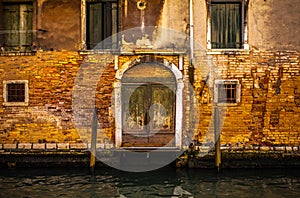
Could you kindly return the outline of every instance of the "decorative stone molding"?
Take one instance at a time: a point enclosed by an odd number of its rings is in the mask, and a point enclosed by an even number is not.
[[[156,63],[158,64],[169,69],[173,74],[175,78],[177,87],[176,92],[176,102],[175,129],[175,147],[180,148],[181,148],[182,144],[182,127],[183,105],[183,90],[184,86],[182,73],[180,71],[174,64],[167,61],[162,61],[164,62],[168,62],[168,64],[167,65],[160,63]],[[114,85],[115,103],[115,119],[116,123],[115,128],[116,128],[115,133],[115,139],[116,147],[121,147],[122,143],[122,111],[121,113],[122,105],[122,100],[121,93],[122,85],[121,80],[125,72],[132,67],[141,63],[139,58],[138,60],[133,61],[137,64],[132,64],[133,62],[131,61],[127,62],[120,68],[119,69],[116,74],[116,80],[117,80]]]

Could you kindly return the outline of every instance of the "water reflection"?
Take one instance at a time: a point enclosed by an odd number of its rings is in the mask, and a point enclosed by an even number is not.
[[[300,195],[300,173],[296,170],[224,170],[218,175],[214,170],[192,169],[184,169],[164,168],[159,170],[143,173],[132,173],[119,171],[111,169],[104,169],[98,168],[93,176],[88,169],[57,169],[53,168],[49,169],[35,169],[20,169],[12,170],[4,169],[0,170],[0,197],[102,197],[175,197],[252,197],[296,197]]]

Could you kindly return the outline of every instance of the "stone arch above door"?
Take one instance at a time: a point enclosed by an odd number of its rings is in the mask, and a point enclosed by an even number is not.
[[[174,64],[167,61],[163,59],[156,60],[145,58],[140,59],[136,59],[133,61],[126,62],[116,73],[116,82],[114,83],[115,105],[115,124],[116,128],[115,135],[116,147],[122,147],[122,133],[123,129],[122,122],[122,79],[125,73],[129,71],[135,67],[137,67],[142,64],[150,63],[156,67],[161,67],[169,71],[174,77],[174,82],[176,86],[175,97],[175,105],[174,136],[174,147],[181,148],[182,142],[182,117],[183,107],[182,103],[183,99],[183,88],[184,86],[182,78],[182,74],[178,68]],[[151,77],[153,77],[153,73],[150,73]],[[144,75],[147,76],[147,74]],[[158,76],[159,78],[159,73]]]

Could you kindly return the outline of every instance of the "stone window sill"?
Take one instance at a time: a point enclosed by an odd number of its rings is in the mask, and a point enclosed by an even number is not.
[[[27,102],[5,102],[4,101],[3,106],[27,106],[30,104]]]
[[[36,53],[37,52],[31,51],[24,52],[16,51],[1,51],[0,54],[0,56],[34,56]]]
[[[218,103],[215,105],[222,107],[234,107],[239,106],[239,103]]]
[[[249,54],[250,52],[250,50],[240,49],[209,49],[208,51],[207,49],[207,54],[213,55],[224,54],[229,54],[238,55]]]
[[[90,49],[92,50],[80,50],[79,53],[81,55],[86,55],[101,54],[119,54],[120,52],[120,50],[118,49],[96,49],[98,50],[94,49]]]

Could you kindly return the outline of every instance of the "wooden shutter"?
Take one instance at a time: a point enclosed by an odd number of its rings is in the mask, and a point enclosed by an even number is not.
[[[117,43],[118,41],[117,36],[118,26],[117,28],[118,22],[117,24],[118,20],[118,14],[117,16],[118,12],[117,13],[118,4],[116,3],[112,3],[112,28],[111,32],[112,40],[112,48],[116,49],[118,47],[118,43]]]
[[[4,29],[5,35],[4,40],[4,44],[7,50],[12,50],[14,47],[19,46],[19,34],[18,36],[19,30],[18,32],[19,26],[19,22],[18,5],[13,4],[9,4],[4,6],[4,20],[5,18]]]
[[[99,48],[117,48],[117,38],[115,34],[117,33],[117,3],[105,2],[98,2],[96,3],[88,3],[87,6],[87,48],[92,49],[96,47]],[[112,37],[110,36],[115,35]]]
[[[241,3],[215,3],[211,5],[211,32],[212,48],[241,48],[241,36],[242,38],[241,31],[242,33],[241,26],[241,16],[242,18],[241,11]]]
[[[87,6],[87,45],[88,49],[93,49],[102,39],[102,3],[89,3]]]
[[[23,49],[27,49],[31,47],[32,43],[32,25],[33,19],[32,21],[33,15],[33,6],[29,4],[21,4],[19,8],[20,10],[19,32],[19,39],[20,45],[22,48]]]
[[[33,7],[31,4],[8,4],[4,5],[4,20],[5,18],[4,26],[4,30],[5,34],[4,39],[4,44],[7,50],[25,50],[30,47],[32,43],[32,39]]]

